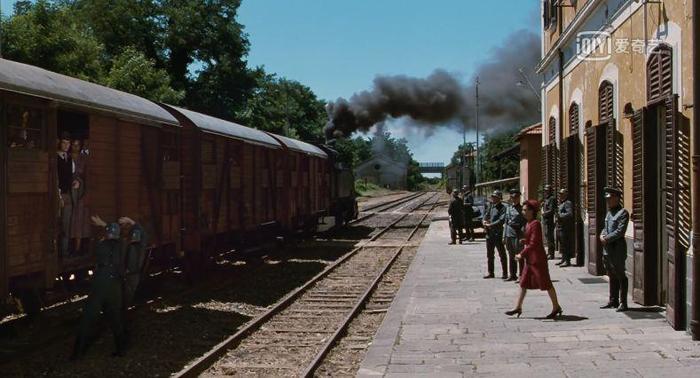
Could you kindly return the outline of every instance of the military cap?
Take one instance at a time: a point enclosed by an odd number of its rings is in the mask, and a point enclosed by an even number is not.
[[[619,197],[623,196],[622,195],[622,190],[618,189],[620,188],[610,187],[605,187],[603,190],[605,199],[606,198],[608,198],[612,197],[613,194],[618,196]]]
[[[106,239],[119,239],[121,231],[120,226],[116,223],[110,223],[105,226]]]
[[[522,194],[520,190],[516,188],[514,188],[509,191],[510,196],[511,195],[520,195]]]
[[[544,190],[547,191],[549,191],[553,189],[551,185],[548,184],[544,186]]]
[[[568,190],[564,188],[563,188],[559,190],[559,193],[562,194],[567,194],[568,192]]]
[[[497,190],[493,191],[493,192],[491,196],[492,197],[502,198],[502,192],[500,190]]]

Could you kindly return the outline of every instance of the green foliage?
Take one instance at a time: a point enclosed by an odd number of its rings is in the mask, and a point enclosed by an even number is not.
[[[103,74],[103,66],[100,60],[103,53],[103,46],[86,25],[76,21],[69,8],[46,0],[39,0],[34,4],[24,1],[15,6],[15,14],[10,18],[2,21],[2,38],[3,54],[5,58],[41,67],[50,70],[92,81],[97,81]]]
[[[370,158],[372,154],[371,146],[371,142],[361,137],[357,137],[352,139],[344,139],[346,138],[337,139],[334,147],[338,154],[338,161],[342,162],[346,167],[353,168],[363,161],[364,161]]]
[[[496,160],[494,157],[503,151],[511,147],[516,143],[515,138],[518,130],[509,131],[492,134],[486,136],[484,142],[479,151],[479,158],[481,165],[480,181],[484,182],[517,176],[519,169],[519,159],[510,157]]]
[[[327,120],[327,115],[325,111],[325,102],[318,99],[311,89],[296,81],[276,77],[275,75],[261,73],[257,82],[257,86],[243,111],[238,114],[237,118],[246,125],[279,134],[319,143],[324,142],[323,129]]]
[[[140,52],[131,47],[126,49],[116,57],[110,70],[103,82],[107,86],[144,97],[152,100],[172,104],[178,104],[184,97],[184,91],[177,91],[171,88],[170,84],[170,80],[165,70],[156,68],[154,61],[147,58]]]
[[[363,180],[356,180],[355,183],[355,190],[359,196],[366,196],[374,192],[382,190],[383,189],[373,183],[367,182]]]

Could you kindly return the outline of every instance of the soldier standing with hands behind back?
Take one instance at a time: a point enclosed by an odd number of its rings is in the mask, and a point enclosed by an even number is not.
[[[559,239],[559,249],[563,259],[555,265],[562,267],[567,267],[571,266],[570,260],[573,256],[574,244],[574,225],[573,204],[568,198],[568,191],[565,189],[561,189],[559,193],[559,197],[560,202],[556,216],[557,218],[557,228]]]
[[[607,187],[604,190],[608,211],[606,215],[604,227],[600,235],[600,241],[603,247],[603,262],[609,277],[610,294],[608,303],[600,308],[602,309],[617,308],[618,312],[628,311],[627,301],[628,281],[625,270],[625,261],[627,257],[627,249],[625,235],[629,220],[629,212],[621,206],[620,201],[622,193],[620,189]]]
[[[464,219],[463,204],[462,200],[459,196],[459,191],[454,189],[453,193],[453,198],[450,204],[448,209],[448,213],[450,217],[450,224],[451,242],[448,244],[452,245],[456,244],[457,235],[459,237],[459,241],[461,245],[464,238],[463,231],[463,223]]]
[[[503,229],[506,210],[505,206],[501,203],[502,197],[501,191],[495,190],[491,197],[491,202],[485,212],[483,220],[483,224],[486,231],[487,260],[488,264],[488,274],[482,278],[487,279],[494,278],[494,268],[495,248],[498,252],[502,269],[502,278],[507,280],[508,276],[507,259],[505,249],[503,243]]]
[[[551,185],[546,185],[544,188],[544,197],[542,212],[542,223],[544,232],[544,236],[548,254],[548,259],[553,260],[555,257],[555,227],[554,216],[557,210],[557,202]]]
[[[523,238],[523,233],[526,222],[522,214],[522,206],[520,202],[521,192],[515,188],[510,191],[510,203],[506,207],[504,234],[504,242],[509,258],[509,266],[510,276],[507,281],[518,281],[518,273],[522,274],[524,263],[522,260],[518,262],[515,257],[522,249],[521,239]]]

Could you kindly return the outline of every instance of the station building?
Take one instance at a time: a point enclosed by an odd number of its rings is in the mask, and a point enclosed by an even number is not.
[[[576,262],[586,265],[592,275],[603,275],[602,250],[597,237],[603,225],[605,214],[604,186],[616,186],[622,188],[624,206],[630,211],[631,221],[626,234],[628,250],[627,268],[631,299],[641,305],[665,306],[667,321],[677,330],[694,328],[694,336],[698,336],[697,322],[693,322],[693,282],[700,277],[693,277],[692,225],[700,220],[692,217],[692,203],[700,193],[692,193],[692,140],[699,131],[692,128],[693,108],[692,1],[602,0],[543,0],[542,5],[542,58],[537,68],[542,77],[542,154],[544,161],[544,181],[558,189],[567,188],[576,208]]]
[[[408,166],[406,163],[392,159],[390,156],[382,153],[375,153],[371,158],[359,164],[355,170],[355,175],[357,179],[366,181],[388,189],[406,189],[407,174]]]

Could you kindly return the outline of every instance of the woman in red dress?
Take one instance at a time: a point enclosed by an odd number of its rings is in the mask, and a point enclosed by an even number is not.
[[[547,291],[552,302],[553,310],[545,319],[554,319],[562,314],[562,309],[558,302],[557,295],[550,278],[548,267],[548,259],[543,245],[542,228],[541,223],[536,219],[539,208],[538,202],[534,200],[527,200],[523,206],[522,211],[524,218],[528,221],[525,231],[524,248],[516,257],[517,260],[525,259],[525,266],[520,281],[520,292],[515,309],[506,312],[506,315],[515,315],[520,316],[522,312],[522,306],[526,293],[528,289],[536,289]]]

